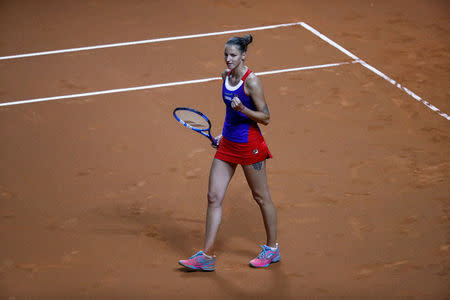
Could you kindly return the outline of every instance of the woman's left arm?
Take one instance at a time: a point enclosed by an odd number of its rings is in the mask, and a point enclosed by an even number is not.
[[[245,82],[245,87],[246,93],[250,96],[254,103],[256,110],[252,110],[242,104],[238,97],[233,98],[232,103],[232,108],[242,113],[248,117],[256,122],[260,123],[264,125],[268,125],[270,121],[270,115],[268,107],[265,99],[263,90],[262,85],[259,79],[255,74],[251,74]]]

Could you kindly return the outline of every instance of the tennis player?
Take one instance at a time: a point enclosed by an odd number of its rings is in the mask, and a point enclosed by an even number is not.
[[[260,207],[265,227],[267,240],[265,245],[261,245],[262,250],[258,256],[249,262],[250,266],[262,268],[280,260],[280,253],[277,242],[277,215],[275,207],[271,199],[266,176],[266,159],[273,158],[259,129],[258,124],[268,125],[270,120],[269,110],[265,100],[262,84],[258,78],[245,64],[247,53],[247,46],[254,40],[250,34],[245,36],[230,38],[225,45],[224,57],[228,69],[222,75],[223,80],[222,97],[227,109],[222,134],[218,137],[219,145],[211,166],[209,181],[205,239],[203,250],[198,252],[187,260],[180,260],[179,263],[187,268],[196,270],[211,271],[215,270],[215,257],[213,251],[214,242],[221,222],[222,212],[222,204],[226,190],[237,166],[241,165],[254,199]]]

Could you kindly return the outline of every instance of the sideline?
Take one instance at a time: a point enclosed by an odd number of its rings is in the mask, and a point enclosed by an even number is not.
[[[315,29],[307,24],[303,22],[299,22],[300,25],[321,39],[342,52],[356,61],[357,61],[363,66],[387,81],[412,97],[416,100],[420,102],[433,111],[437,113],[448,120],[450,120],[450,116],[439,109],[410,90],[386,75],[374,67],[370,65],[356,56]]]

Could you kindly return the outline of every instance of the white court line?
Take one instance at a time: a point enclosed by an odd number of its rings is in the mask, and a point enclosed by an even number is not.
[[[0,60],[4,60],[11,59],[53,54],[80,51],[84,51],[105,48],[125,46],[149,43],[153,43],[167,41],[211,36],[222,35],[234,33],[253,31],[300,25],[332,46],[336,48],[348,56],[368,69],[386,80],[412,97],[440,115],[450,121],[450,116],[439,109],[410,90],[367,63],[356,56],[307,24],[303,22],[297,22],[295,23],[289,23],[249,28],[243,29],[209,33],[181,36],[162,38],[129,42],[101,45],[76,48],[41,52],[31,53],[0,57]],[[212,80],[217,80],[217,78],[196,80],[153,85],[140,87],[102,91],[89,93],[70,95],[52,97],[26,100],[4,103],[0,104],[1,106],[28,103],[54,100],[112,93],[125,92],[125,91],[146,89],[167,86],[204,82]],[[282,72],[290,72],[287,69]],[[279,70],[275,72],[282,73]]]
[[[161,38],[127,42],[108,44],[66,49],[49,51],[39,52],[24,54],[5,56],[0,57],[0,60],[4,60],[21,58],[46,55],[90,50],[106,48],[128,46],[133,45],[153,43],[185,39],[189,39],[203,37],[222,35],[244,32],[254,31],[265,30],[283,27],[295,26],[300,24],[300,22],[295,23],[289,23],[256,27],[243,29],[223,31],[219,32],[197,34],[180,36]]]
[[[342,52],[356,61],[357,61],[362,65],[368,69],[386,80],[412,97],[440,115],[450,121],[450,117],[448,114],[441,112],[438,108],[426,101],[416,94],[399,83],[389,77],[380,71],[359,58],[321,33],[307,24],[303,22],[299,22],[300,25],[329,44]]]
[[[115,89],[92,92],[59,96],[40,98],[16,101],[1,103],[0,102],[0,106],[9,106],[23,104],[58,100],[91,96],[109,94],[125,92],[142,90],[182,85],[201,83],[223,79],[220,77],[212,77],[210,78],[198,79],[194,80],[165,83],[142,86],[133,87],[127,88]],[[256,73],[255,74],[259,76],[289,72],[293,72],[298,71],[324,68],[335,67],[352,63],[357,63],[360,61],[354,61],[352,62],[343,62],[320,65],[308,66],[295,68],[275,70]]]

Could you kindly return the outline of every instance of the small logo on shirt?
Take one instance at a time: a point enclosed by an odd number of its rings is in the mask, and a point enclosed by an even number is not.
[[[255,155],[259,153],[259,150],[258,149],[254,149],[253,151],[253,155],[254,153]]]

